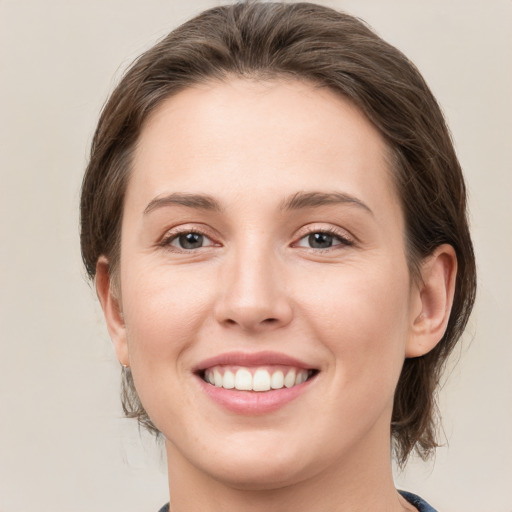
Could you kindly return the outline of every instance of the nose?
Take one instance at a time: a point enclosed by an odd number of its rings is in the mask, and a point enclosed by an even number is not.
[[[245,250],[234,254],[223,263],[220,282],[221,288],[215,310],[216,320],[226,327],[238,328],[244,331],[260,332],[277,329],[285,326],[291,322],[293,315],[292,303],[287,291],[285,276],[277,258],[269,251],[259,250],[255,251]]]

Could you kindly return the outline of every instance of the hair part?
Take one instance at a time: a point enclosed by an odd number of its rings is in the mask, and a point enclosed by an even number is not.
[[[166,99],[187,87],[206,82],[227,80],[232,76],[262,80],[285,78],[309,81],[332,89],[355,104],[379,130],[389,146],[394,177],[405,220],[406,247],[411,275],[417,276],[421,261],[442,244],[450,244],[455,249],[458,265],[455,295],[448,325],[442,340],[433,350],[424,356],[406,360],[396,389],[391,428],[397,460],[403,466],[413,448],[425,459],[436,447],[436,391],[445,361],[462,334],[473,305],[476,289],[475,263],[466,214],[466,192],[462,173],[441,109],[415,66],[398,50],[381,39],[363,22],[354,17],[320,5],[247,2],[210,9],[179,27],[136,60],[114,91],[103,109],[92,143],[90,159],[83,183],[81,201],[81,248],[87,273],[94,279],[98,259],[102,254],[108,258],[112,279],[117,282],[123,205],[134,149],[148,116]],[[158,432],[139,400],[129,371],[124,371],[122,396],[125,415],[137,418],[149,431]]]

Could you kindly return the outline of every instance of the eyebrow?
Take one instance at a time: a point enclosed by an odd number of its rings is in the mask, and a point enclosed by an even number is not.
[[[144,214],[148,214],[154,210],[163,207],[173,205],[178,205],[201,210],[221,212],[220,204],[211,196],[204,194],[195,194],[173,193],[162,197],[157,197],[150,201],[144,210]]]
[[[361,200],[349,194],[338,192],[298,192],[289,198],[284,200],[281,205],[281,210],[296,210],[334,204],[347,204],[359,207],[373,215],[372,210]]]
[[[373,215],[372,210],[361,200],[349,194],[338,192],[298,192],[283,201],[280,206],[281,211],[296,210],[334,204],[347,204],[356,206],[365,210]],[[208,211],[220,212],[222,209],[218,201],[211,196],[206,194],[173,193],[162,197],[157,197],[150,201],[144,210],[144,214],[148,214],[154,210],[165,206],[176,205]]]

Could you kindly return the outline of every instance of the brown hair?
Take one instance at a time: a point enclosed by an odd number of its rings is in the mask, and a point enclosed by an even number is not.
[[[412,274],[416,276],[419,263],[439,245],[446,243],[455,247],[458,263],[455,297],[446,332],[440,343],[427,355],[406,360],[396,389],[391,428],[397,460],[403,464],[414,447],[425,458],[436,446],[436,391],[445,361],[461,335],[473,306],[476,288],[475,262],[466,215],[466,193],[462,174],[441,109],[417,69],[401,52],[381,39],[361,21],[349,15],[309,3],[289,4],[248,2],[210,9],[179,27],[134,62],[105,105],[92,144],[90,159],[83,183],[81,202],[81,242],[83,259],[89,276],[94,279],[98,256],[106,255],[110,263],[110,272],[114,273],[119,260],[120,230],[125,192],[130,170],[131,156],[145,120],[166,98],[187,87],[204,81],[224,80],[233,75],[258,79],[286,77],[310,81],[338,92],[358,106],[381,132],[390,149],[392,164],[405,218],[408,259]],[[150,430],[157,431],[139,401],[129,370],[123,372],[123,409],[128,416],[135,417]]]

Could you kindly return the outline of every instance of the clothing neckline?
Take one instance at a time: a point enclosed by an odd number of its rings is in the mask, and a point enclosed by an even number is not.
[[[418,512],[436,512],[436,510],[424,500],[420,497],[415,494],[401,490],[397,491],[411,504],[417,508]]]
[[[425,501],[421,498],[415,494],[401,490],[397,491],[411,504],[417,508],[418,512],[436,512],[436,510]],[[168,503],[162,507],[159,512],[169,512],[169,503]]]

